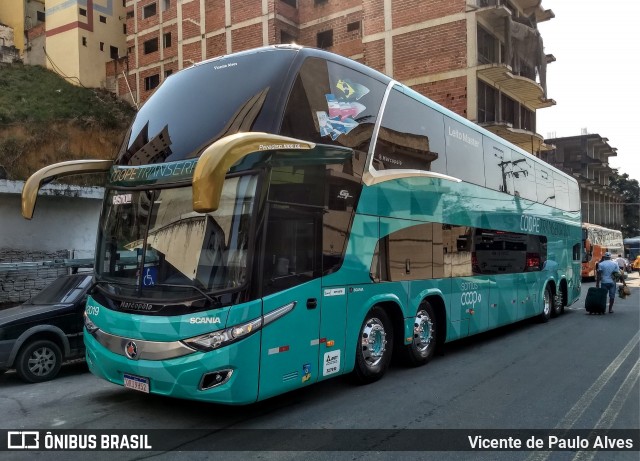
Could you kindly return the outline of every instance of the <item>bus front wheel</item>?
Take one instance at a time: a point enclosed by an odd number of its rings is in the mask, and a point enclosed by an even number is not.
[[[403,351],[404,361],[411,366],[418,366],[426,364],[433,356],[435,351],[437,338],[436,333],[436,318],[433,307],[425,300],[419,307],[414,319],[413,338],[411,344],[405,345]]]
[[[545,287],[542,300],[543,302],[542,311],[539,317],[540,322],[545,323],[549,321],[553,307],[553,295],[549,283]]]
[[[374,382],[382,378],[388,367],[391,360],[393,345],[393,329],[389,318],[385,311],[378,305],[369,311],[361,327],[356,352],[356,360],[354,374],[358,382],[362,384],[366,384]]]

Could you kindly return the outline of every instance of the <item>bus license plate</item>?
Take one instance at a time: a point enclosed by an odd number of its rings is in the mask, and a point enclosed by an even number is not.
[[[149,379],[144,377],[135,376],[135,375],[124,374],[124,387],[146,393],[149,393]]]

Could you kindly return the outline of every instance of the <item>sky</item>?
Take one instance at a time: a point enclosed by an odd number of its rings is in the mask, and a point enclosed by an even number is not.
[[[585,128],[589,134],[598,134],[607,139],[610,146],[617,149],[617,157],[610,157],[609,164],[621,174],[626,173],[633,179],[640,181],[640,57],[640,0],[543,0],[542,7],[553,11],[556,18],[537,24],[543,38],[545,54],[553,54],[557,60],[547,66],[547,96],[556,101],[556,106],[537,110],[537,132],[545,138],[579,136]]]

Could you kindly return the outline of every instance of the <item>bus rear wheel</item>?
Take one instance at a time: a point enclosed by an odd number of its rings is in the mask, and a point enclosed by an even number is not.
[[[382,378],[388,367],[391,360],[393,345],[393,329],[389,318],[385,311],[378,305],[369,311],[361,327],[357,345],[354,375],[357,381],[362,384],[366,384],[374,382]]]
[[[564,296],[562,288],[562,285],[559,285],[556,290],[556,294],[553,298],[553,308],[551,313],[552,317],[556,317],[560,315],[564,312]]]
[[[411,366],[418,366],[426,364],[433,356],[435,352],[437,340],[436,318],[433,308],[429,302],[425,301],[419,307],[414,319],[413,338],[412,343],[403,347],[403,358],[406,363]]]

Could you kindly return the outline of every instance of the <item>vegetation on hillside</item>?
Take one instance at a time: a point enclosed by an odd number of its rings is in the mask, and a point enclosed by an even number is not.
[[[26,66],[19,64],[0,66],[0,126],[18,122],[45,122],[65,120],[71,120],[90,125],[98,125],[105,128],[119,128],[127,125],[135,111],[130,106],[107,91],[82,87],[73,85],[57,74],[40,66]]]
[[[25,66],[21,64],[0,65],[0,165],[5,171],[8,179],[23,180],[40,168],[49,164],[73,159],[114,158],[123,135],[135,112],[133,108],[107,91],[98,89],[90,89],[73,85],[55,73],[39,66]],[[95,185],[96,181],[86,174],[81,180],[63,181],[84,185]]]

